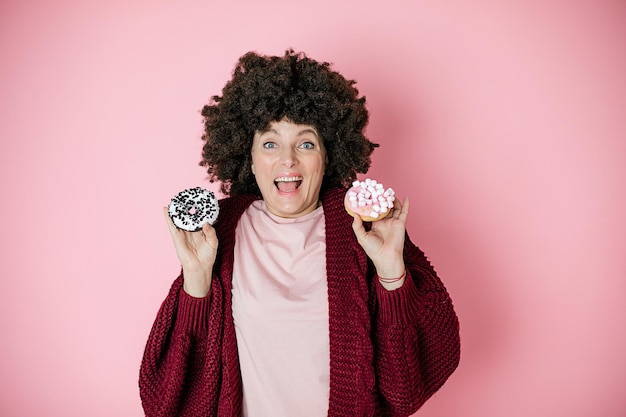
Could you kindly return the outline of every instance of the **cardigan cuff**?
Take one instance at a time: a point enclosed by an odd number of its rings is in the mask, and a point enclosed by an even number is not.
[[[208,322],[209,310],[211,303],[211,289],[205,297],[199,298],[194,297],[188,294],[181,287],[178,297],[178,309],[176,321],[176,333],[194,336],[205,336],[208,331]]]
[[[376,278],[376,290],[379,308],[378,311],[379,322],[391,325],[401,325],[413,322],[419,307],[419,293],[409,271],[407,269],[405,279],[401,287],[393,290],[388,290],[383,287],[380,282]]]

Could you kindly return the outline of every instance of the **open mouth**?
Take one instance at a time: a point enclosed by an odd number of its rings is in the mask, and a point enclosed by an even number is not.
[[[279,177],[274,180],[274,183],[278,190],[282,192],[292,192],[296,190],[302,183],[303,177],[299,176],[293,176],[291,177]]]

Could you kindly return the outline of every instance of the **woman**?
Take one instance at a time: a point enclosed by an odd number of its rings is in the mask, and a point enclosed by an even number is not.
[[[149,337],[142,363],[139,384],[144,411],[150,416],[407,416],[415,412],[448,378],[459,362],[458,322],[447,292],[425,256],[406,236],[405,225],[409,210],[408,200],[400,201],[385,219],[369,224],[347,214],[342,204],[347,185],[368,169],[374,145],[362,133],[369,119],[364,100],[350,81],[323,64],[290,50],[282,57],[268,57],[249,52],[241,58],[221,97],[216,95],[202,110],[205,122],[203,160],[212,181],[221,181],[221,190],[229,197],[220,201],[220,217],[213,227],[206,225],[198,233],[178,230],[164,212],[182,268],[160,310]]]

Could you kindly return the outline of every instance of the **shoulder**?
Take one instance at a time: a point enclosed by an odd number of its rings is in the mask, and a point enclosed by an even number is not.
[[[242,212],[254,201],[261,198],[257,196],[250,194],[244,194],[246,195],[231,196],[223,198],[218,201],[220,206],[220,212],[228,213],[241,211]]]
[[[255,195],[239,195],[237,196],[223,198],[219,200],[219,204],[220,210],[218,218],[214,226],[219,234],[223,231],[228,230],[233,230],[244,211],[247,209],[252,202],[260,198]]]
[[[325,210],[344,210],[343,206],[344,202],[344,198],[348,188],[331,188],[326,190],[322,193],[321,198]]]
[[[327,242],[343,241],[343,245],[347,243],[346,239],[351,240],[354,238],[352,230],[352,216],[346,212],[344,205],[344,199],[347,189],[343,188],[332,188],[327,190],[323,193],[321,198],[324,210],[326,224]]]
[[[345,210],[344,201],[345,196],[348,189],[346,188],[329,188],[322,193],[321,198],[322,203],[327,220],[335,222],[346,222],[352,225],[352,216]]]

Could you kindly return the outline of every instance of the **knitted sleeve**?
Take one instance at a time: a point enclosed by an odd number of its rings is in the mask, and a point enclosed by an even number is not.
[[[181,275],[173,284],[157,315],[147,342],[140,370],[139,387],[143,407],[146,417],[201,416],[215,415],[218,401],[219,387],[221,317],[222,301],[219,279],[213,279],[210,293],[205,298],[193,298],[182,290],[183,279]]]
[[[443,284],[421,250],[412,244],[407,235],[404,253],[407,275],[403,286],[393,291],[386,291],[376,279],[372,284],[378,300],[378,311],[375,326],[376,369],[380,391],[387,408],[391,410],[393,416],[408,416],[416,412],[444,383],[457,367],[460,359],[459,323],[450,298]]]

